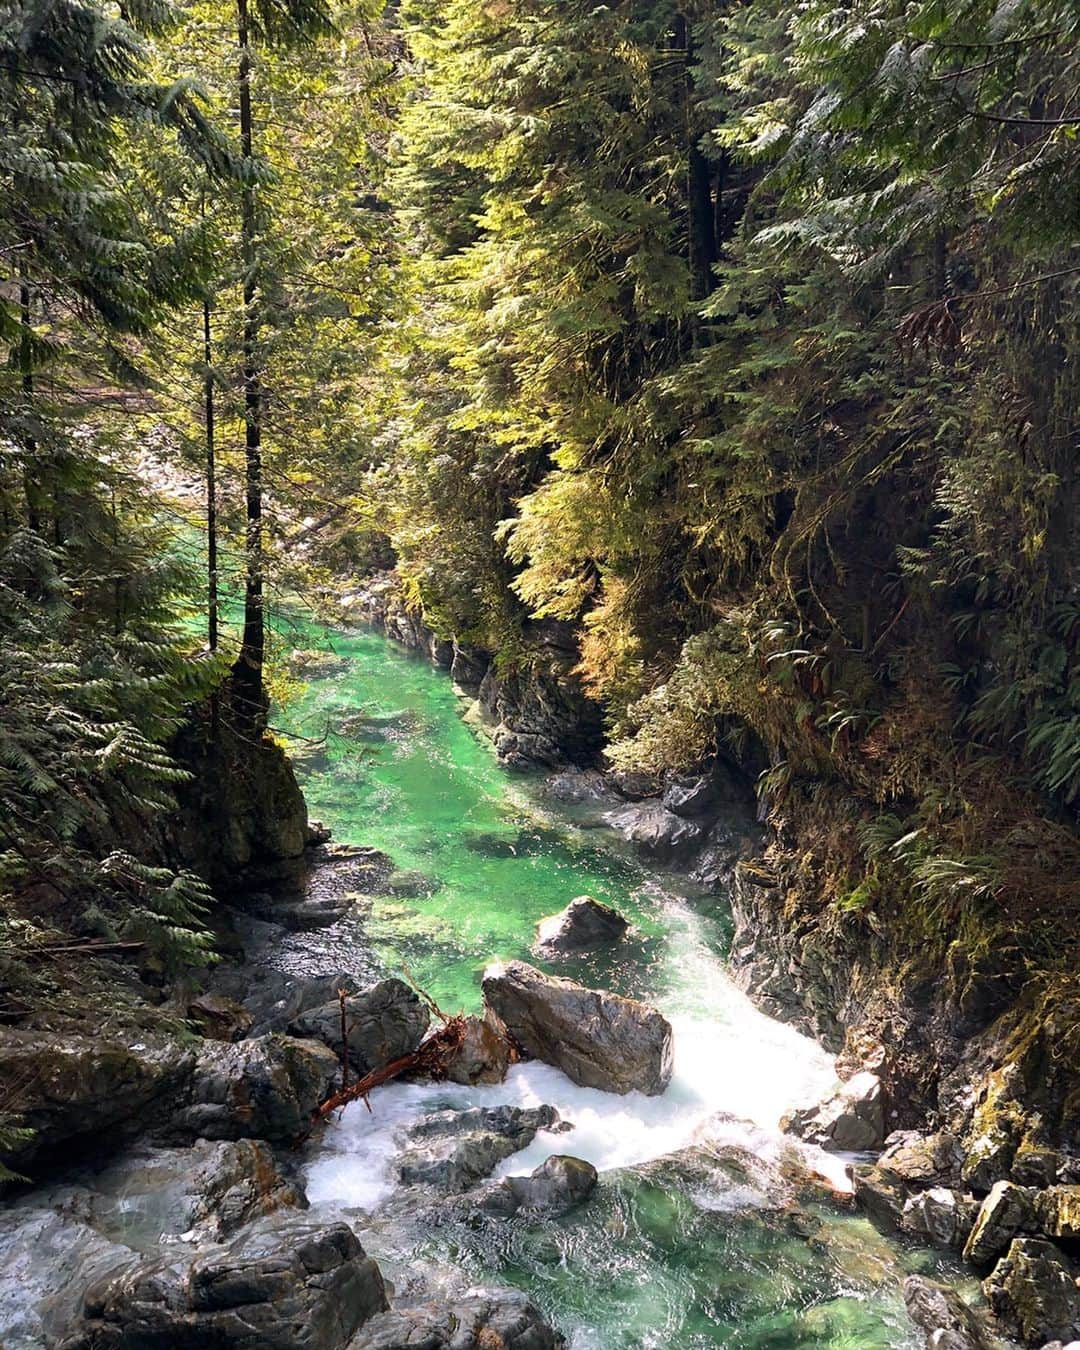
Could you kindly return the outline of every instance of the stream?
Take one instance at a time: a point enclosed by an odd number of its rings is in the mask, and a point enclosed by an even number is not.
[[[674,1026],[677,1068],[663,1097],[617,1096],[575,1086],[556,1069],[537,1063],[516,1065],[503,1085],[473,1088],[436,1084],[392,1084],[373,1094],[371,1115],[356,1103],[330,1124],[304,1162],[312,1207],[344,1215],[399,1288],[418,1270],[431,1282],[453,1267],[472,1284],[512,1284],[527,1291],[577,1350],[708,1346],[912,1350],[922,1344],[904,1312],[899,1286],[905,1272],[941,1270],[941,1256],[890,1242],[826,1194],[792,1214],[766,1206],[752,1184],[680,1179],[679,1172],[642,1166],[690,1144],[712,1119],[711,1134],[775,1161],[785,1144],[776,1126],[785,1109],[820,1096],[835,1078],[831,1058],[807,1038],[757,1012],[725,970],[729,919],[723,899],[697,893],[684,878],[643,866],[599,820],[603,805],[568,807],[544,798],[542,778],[505,772],[443,672],[371,631],[331,630],[297,619],[288,632],[293,645],[335,655],[277,720],[300,740],[290,742],[312,817],[326,822],[338,841],[375,846],[395,859],[394,895],[361,898],[349,916],[326,929],[283,935],[269,957],[284,971],[312,975],[344,970],[363,978],[404,971],[448,1012],[479,1010],[481,973],[491,960],[524,958],[546,970],[655,1003]],[[503,1162],[496,1175],[527,1173],[552,1153],[573,1153],[600,1169],[600,1185],[586,1204],[541,1226],[516,1218],[485,1226],[423,1224],[394,1208],[393,1161],[409,1124],[433,1109],[504,1103],[554,1106],[574,1127],[570,1134],[541,1133],[528,1148]],[[547,965],[529,952],[537,921],[587,893],[616,907],[632,924],[631,934],[613,949]],[[814,1165],[844,1188],[843,1160],[815,1152]]]

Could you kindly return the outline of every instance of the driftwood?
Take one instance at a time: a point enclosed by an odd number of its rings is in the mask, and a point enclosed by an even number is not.
[[[462,1014],[448,1017],[440,1013],[445,1023],[416,1050],[399,1058],[347,1085],[320,1104],[312,1114],[312,1126],[317,1124],[335,1111],[357,1100],[364,1100],[370,1110],[367,1098],[372,1090],[407,1073],[415,1073],[438,1081],[446,1078],[450,1062],[461,1047],[466,1033],[466,1019]]]

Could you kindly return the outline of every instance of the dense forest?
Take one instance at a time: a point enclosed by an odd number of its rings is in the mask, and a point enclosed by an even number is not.
[[[3,575],[5,885],[76,893],[119,922],[192,929],[199,887],[106,846],[110,815],[168,802],[177,722],[231,670],[232,710],[262,724],[266,597],[396,561],[407,595],[437,631],[527,664],[531,620],[571,624],[584,688],[601,705],[612,762],[662,773],[731,749],[756,767],[767,807],[813,820],[823,884],[839,906],[901,906],[932,930],[1054,925],[1074,893],[1080,720],[1075,672],[1075,311],[1080,164],[1075,109],[1077,17],[1071,4],[623,6],[418,4],[341,10],[276,0],[252,8],[9,4],[4,22]],[[167,548],[171,522],[147,490],[147,462],[202,485],[198,548]],[[245,622],[234,631],[218,608],[246,589]]]
[[[482,656],[505,683],[546,679],[553,648],[575,712],[568,759],[654,788],[723,766],[756,795],[761,877],[783,880],[785,932],[864,932],[883,981],[934,984],[945,965],[989,1019],[1018,998],[1062,1018],[1054,1065],[1076,1056],[1080,761],[1077,451],[1080,438],[1080,11],[1072,0],[616,0],[603,6],[571,0],[0,0],[0,1020],[135,996],[86,958],[129,950],[160,982],[214,960],[233,870],[264,853],[297,854],[308,840],[285,755],[304,751],[277,718],[303,687],[280,615],[299,608],[337,622],[340,596],[392,572],[396,602],[439,643]],[[0,1097],[0,1146],[13,1151],[26,1134],[20,1101]],[[281,802],[296,846],[273,844]],[[1075,1125],[1076,1082],[1054,1106]],[[924,1060],[896,1051],[913,1084]]]

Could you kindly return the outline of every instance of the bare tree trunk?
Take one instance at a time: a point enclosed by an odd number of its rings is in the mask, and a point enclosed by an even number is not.
[[[218,644],[218,562],[214,383],[212,367],[212,338],[210,301],[206,300],[203,307],[204,373],[204,420],[205,424],[207,528],[207,575],[208,645],[211,652],[217,651]]]
[[[245,414],[246,566],[244,621],[241,649],[234,671],[240,706],[252,730],[261,731],[265,724],[263,673],[265,649],[264,580],[264,538],[262,516],[262,457],[261,444],[263,393],[259,346],[260,330],[257,277],[257,219],[254,183],[252,177],[254,155],[251,86],[252,69],[247,0],[237,0],[238,40],[240,55],[238,71],[241,147],[245,162],[245,174],[241,192],[241,220],[244,318],[242,356]]]

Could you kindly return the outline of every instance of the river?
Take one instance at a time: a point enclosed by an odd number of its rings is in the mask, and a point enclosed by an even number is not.
[[[886,1241],[864,1220],[827,1198],[779,1216],[748,1184],[688,1182],[639,1167],[686,1145],[721,1112],[720,1135],[770,1159],[785,1146],[776,1126],[784,1109],[819,1096],[833,1080],[833,1062],[816,1044],[756,1011],[724,967],[730,921],[723,900],[696,893],[679,877],[646,868],[599,822],[596,808],[567,808],[544,798],[541,778],[507,773],[467,718],[446,674],[370,631],[333,631],[299,619],[288,640],[336,658],[278,718],[302,746],[298,768],[312,815],[331,827],[337,840],[374,846],[391,854],[401,872],[395,895],[359,899],[353,914],[330,928],[285,936],[272,957],[283,969],[308,975],[346,969],[362,977],[405,972],[447,1011],[480,1009],[480,978],[489,961],[521,957],[547,968],[529,952],[537,922],[585,892],[610,903],[633,923],[629,938],[607,953],[563,961],[556,972],[653,1002],[675,1028],[676,1074],[663,1097],[615,1096],[575,1086],[555,1069],[536,1063],[514,1066],[506,1083],[493,1087],[399,1084],[378,1090],[370,1114],[357,1103],[329,1125],[306,1159],[306,1182],[313,1207],[344,1214],[393,1280],[422,1268],[432,1279],[451,1265],[473,1283],[511,1283],[529,1292],[577,1350],[625,1350],[722,1346],[783,1350],[907,1350],[922,1344],[905,1315],[898,1285],[906,1271],[937,1271],[940,1257]],[[415,1226],[393,1209],[393,1161],[408,1123],[436,1107],[502,1103],[553,1104],[574,1127],[571,1134],[540,1134],[529,1148],[501,1164],[499,1175],[528,1172],[551,1153],[574,1153],[601,1169],[601,1183],[587,1204],[541,1227],[516,1219],[483,1228]],[[817,1158],[843,1184],[842,1161]]]

